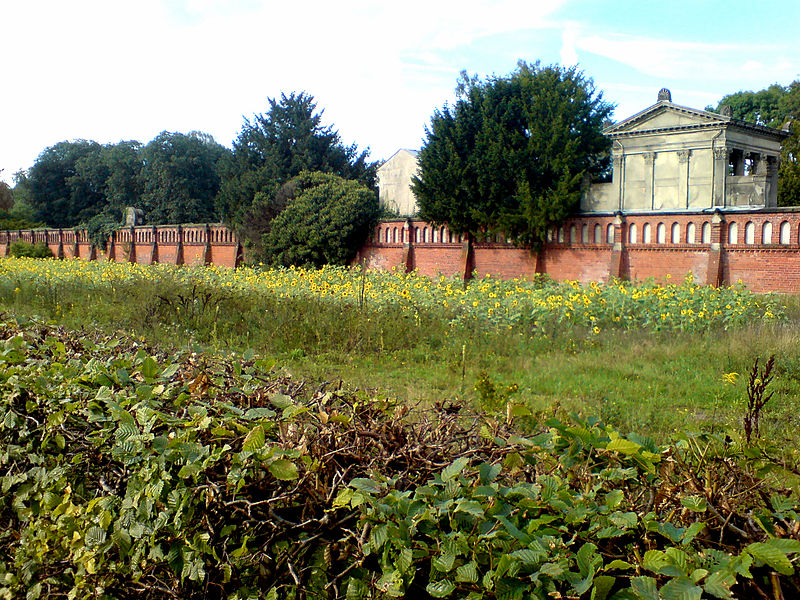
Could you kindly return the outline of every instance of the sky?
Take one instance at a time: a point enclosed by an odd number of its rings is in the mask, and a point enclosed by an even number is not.
[[[735,0],[719,1],[479,0],[331,1],[203,0],[1,0],[0,19],[4,24],[0,40],[0,177],[11,184],[13,173],[31,167],[42,150],[63,140],[90,139],[104,144],[135,139],[145,144],[161,132],[204,131],[229,148],[248,117],[268,111],[267,99],[302,90],[314,96],[325,123],[337,129],[344,143],[370,150],[371,160],[387,160],[398,148],[419,149],[434,110],[453,100],[460,71],[482,76],[510,74],[519,60],[579,67],[615,107],[614,120],[622,120],[655,103],[659,88],[671,88],[673,103],[698,108],[716,104],[725,94],[800,80],[799,1],[779,0],[764,4]]]

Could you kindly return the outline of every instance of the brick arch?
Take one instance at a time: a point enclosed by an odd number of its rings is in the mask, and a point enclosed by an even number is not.
[[[628,242],[632,244],[638,244],[638,229],[636,223],[632,223],[628,228]]]
[[[594,227],[594,233],[593,240],[595,244],[601,244],[602,242],[602,228],[600,224],[595,222]]]
[[[733,221],[727,225],[727,243],[732,244],[737,244],[739,235],[738,230],[738,226],[737,222]]]
[[[656,241],[658,244],[662,244],[666,243],[666,226],[663,222],[659,222],[656,227]]]
[[[779,232],[779,238],[780,244],[786,245],[791,243],[791,226],[788,221],[784,220],[780,225]]]
[[[748,221],[745,225],[744,238],[744,243],[751,245],[755,243],[755,225],[752,221]]]
[[[697,243],[697,238],[696,225],[692,222],[688,222],[686,229],[686,243],[693,244]]]
[[[649,222],[643,225],[642,232],[642,244],[648,244],[652,243],[652,228]]]
[[[761,237],[761,244],[771,244],[773,236],[773,227],[771,221],[765,221],[762,226]]]
[[[680,225],[678,222],[674,222],[671,227],[670,242],[673,244],[680,244]]]

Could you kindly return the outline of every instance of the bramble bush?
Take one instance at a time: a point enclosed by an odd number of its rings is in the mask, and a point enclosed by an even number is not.
[[[0,597],[147,598],[516,598],[670,599],[796,596],[799,592],[800,520],[796,495],[774,483],[798,467],[773,460],[776,451],[755,438],[748,445],[730,437],[685,434],[666,447],[634,434],[624,435],[595,419],[551,418],[528,435],[514,427],[514,419],[536,417],[521,405],[509,404],[501,420],[444,407],[427,413],[367,394],[293,380],[264,358],[165,353],[133,339],[74,333],[35,321],[21,323],[4,319],[0,329]]]

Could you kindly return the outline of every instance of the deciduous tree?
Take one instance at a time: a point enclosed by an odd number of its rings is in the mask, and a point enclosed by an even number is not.
[[[142,192],[141,203],[146,219],[152,223],[186,223],[219,220],[215,210],[214,201],[219,190],[221,181],[218,169],[219,163],[228,151],[206,134],[196,133],[187,134],[162,132],[142,149],[143,167],[140,175]]]

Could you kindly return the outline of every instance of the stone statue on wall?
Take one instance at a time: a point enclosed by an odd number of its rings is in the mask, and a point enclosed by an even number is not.
[[[131,227],[145,224],[144,223],[144,215],[143,210],[132,207],[126,207],[125,212],[125,216],[124,225],[127,227]]]

